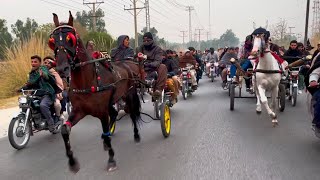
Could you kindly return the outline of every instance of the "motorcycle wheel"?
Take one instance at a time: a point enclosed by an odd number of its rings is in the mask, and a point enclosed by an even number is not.
[[[25,128],[25,133],[22,132],[23,124],[24,124],[23,122],[25,119],[25,115],[23,114],[21,114],[16,117],[12,119],[9,125],[8,133],[9,141],[12,146],[13,147],[18,150],[22,149],[26,147],[30,139],[30,130],[31,132],[30,126],[28,121]],[[17,142],[19,141],[18,139],[20,139],[21,142]],[[15,138],[19,138],[17,139]]]
[[[291,103],[293,107],[296,106],[297,97],[298,93],[297,87],[294,87],[292,90],[292,94]]]
[[[188,96],[187,84],[185,82],[182,86],[182,95],[184,100],[186,100]]]

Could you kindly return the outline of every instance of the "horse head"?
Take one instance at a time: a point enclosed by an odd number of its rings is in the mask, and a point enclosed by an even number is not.
[[[76,31],[74,27],[73,26],[73,17],[70,11],[69,12],[69,19],[68,23],[59,23],[58,17],[54,12],[53,15],[53,20],[56,27],[52,32],[50,36],[48,44],[50,48],[54,51],[56,62],[56,67],[59,74],[63,77],[67,77],[69,76],[71,67],[78,61],[77,55],[78,51],[79,41],[80,40]]]
[[[259,54],[263,54],[264,52],[268,47],[268,41],[270,36],[270,32],[265,29],[260,27],[260,28],[254,30],[254,32],[252,34],[252,41],[253,47],[251,53],[251,54],[255,56]]]

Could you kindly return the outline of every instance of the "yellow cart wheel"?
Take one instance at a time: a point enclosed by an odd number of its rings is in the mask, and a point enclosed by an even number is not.
[[[171,129],[171,118],[170,109],[168,105],[169,104],[163,103],[161,106],[161,128],[163,136],[166,138],[170,135]]]

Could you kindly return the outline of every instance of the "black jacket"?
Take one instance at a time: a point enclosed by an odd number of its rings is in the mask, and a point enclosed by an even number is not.
[[[177,65],[176,64],[173,59],[163,59],[162,62],[165,66],[166,65],[168,71],[168,75],[169,74],[172,76],[177,75],[179,70]]]

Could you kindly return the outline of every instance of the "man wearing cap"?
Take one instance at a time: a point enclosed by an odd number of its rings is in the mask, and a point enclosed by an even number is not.
[[[155,89],[152,95],[155,97],[160,97],[165,85],[167,78],[167,70],[166,66],[162,63],[162,58],[163,50],[158,46],[154,43],[153,36],[150,32],[148,32],[144,34],[143,39],[143,44],[139,47],[137,49],[137,54],[141,53],[147,56],[147,59],[145,65],[145,70],[147,74],[151,73],[155,71],[157,72],[158,76],[156,82]]]

